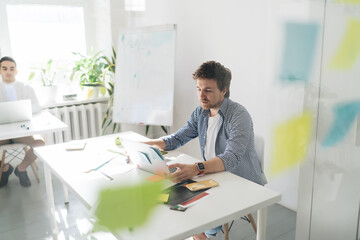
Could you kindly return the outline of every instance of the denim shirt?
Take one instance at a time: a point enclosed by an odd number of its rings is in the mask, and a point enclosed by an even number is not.
[[[246,109],[241,105],[227,98],[225,98],[218,112],[220,115],[218,130],[215,146],[215,150],[216,156],[223,160],[225,170],[259,184],[263,185],[267,182],[261,168],[260,163],[255,150],[253,126],[252,120]],[[210,110],[205,110],[199,105],[195,110],[186,124],[175,133],[161,138],[165,141],[166,146],[165,150],[173,150],[183,145],[194,138],[199,137],[200,146],[202,155],[205,161],[204,150],[206,139],[208,119],[210,114]]]

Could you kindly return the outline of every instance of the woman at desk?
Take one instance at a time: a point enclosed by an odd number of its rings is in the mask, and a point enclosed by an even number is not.
[[[21,82],[17,82],[15,78],[17,74],[17,68],[16,63],[14,59],[10,57],[4,57],[0,59],[0,73],[2,80],[0,83],[0,102],[11,101],[15,101],[19,100],[30,99],[32,103],[32,107],[33,113],[41,110],[36,96],[34,90],[30,86],[25,84]],[[31,136],[4,140],[0,140],[0,146],[3,145],[15,143],[21,143],[30,146],[30,149],[27,151],[23,160],[15,169],[15,175],[20,179],[20,183],[23,187],[27,187],[31,186],[31,182],[27,174],[26,170],[28,166],[32,164],[35,160],[36,156],[33,151],[33,147],[45,145],[44,139],[40,135]],[[9,177],[14,169],[10,164],[6,164],[3,166],[1,166],[2,170],[1,182],[0,183],[0,188],[5,186],[8,182]]]

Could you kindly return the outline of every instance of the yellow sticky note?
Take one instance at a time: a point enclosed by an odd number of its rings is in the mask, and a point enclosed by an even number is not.
[[[345,3],[360,3],[360,0],[336,0],[336,2]]]
[[[145,179],[151,182],[158,182],[163,180],[166,178],[163,176],[157,175],[153,175]]]
[[[357,60],[360,56],[360,20],[354,19],[349,19],[348,24],[346,32],[339,47],[338,47],[337,51],[330,64],[330,67],[336,69],[351,69]]]
[[[162,203],[167,203],[169,198],[169,194],[165,194],[161,193],[158,198],[158,201]]]
[[[115,139],[115,143],[117,146],[121,146],[122,144],[121,139],[120,141],[120,137],[116,137]]]
[[[277,127],[274,132],[274,145],[270,169],[270,174],[274,175],[286,170],[303,161],[307,153],[308,146],[310,142],[312,127],[312,117],[311,113],[307,112],[301,116],[293,119]]]

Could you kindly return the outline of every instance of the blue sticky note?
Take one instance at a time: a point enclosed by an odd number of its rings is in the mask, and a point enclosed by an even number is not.
[[[355,121],[356,117],[360,112],[360,101],[353,101],[353,102],[341,104],[337,105],[334,109],[334,113],[335,115],[334,120],[328,133],[322,143],[323,146],[328,147],[332,146],[339,142],[340,141],[345,137],[354,121]]]
[[[285,24],[285,41],[282,58],[282,63],[279,77],[282,82],[291,82],[298,81],[307,82],[309,78],[312,68],[314,56],[315,49],[319,30],[319,25],[315,23],[303,23],[289,22]]]

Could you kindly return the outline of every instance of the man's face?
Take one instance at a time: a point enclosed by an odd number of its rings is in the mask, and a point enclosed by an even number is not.
[[[226,90],[220,91],[217,85],[217,83],[215,79],[210,79],[200,78],[196,80],[197,82],[196,86],[197,88],[198,95],[202,108],[208,110],[216,110],[217,113],[217,111],[221,105],[224,99],[224,96],[226,92]]]
[[[0,75],[2,76],[3,82],[7,83],[11,83],[15,81],[15,76],[17,73],[16,66],[14,62],[8,61],[4,61],[1,63],[0,70]]]

